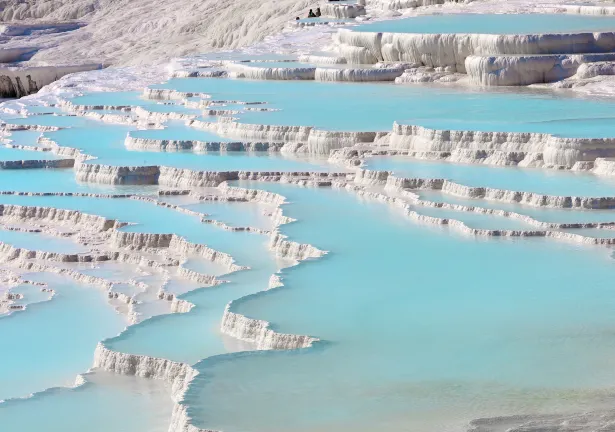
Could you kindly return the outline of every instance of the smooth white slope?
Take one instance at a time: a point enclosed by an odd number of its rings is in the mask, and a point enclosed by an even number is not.
[[[250,45],[282,30],[285,24],[296,16],[305,16],[310,7],[314,7],[318,2],[305,0],[236,0],[230,1],[208,0],[40,0],[26,3],[22,0],[0,0],[0,22],[57,22],[71,20],[77,20],[88,24],[80,29],[57,35],[39,35],[26,41],[46,48],[35,55],[31,60],[55,63],[61,58],[64,63],[81,62],[85,59],[119,65],[133,65],[164,61],[174,57],[210,51],[219,48],[235,48]],[[24,45],[23,37],[5,43],[2,47]]]

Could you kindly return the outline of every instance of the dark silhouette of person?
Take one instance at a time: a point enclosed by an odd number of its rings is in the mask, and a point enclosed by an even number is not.
[[[308,18],[315,18],[316,16],[313,11],[314,10],[310,9],[308,14]]]
[[[316,13],[315,12],[316,17],[320,17],[321,15],[321,13],[320,8],[317,8]]]

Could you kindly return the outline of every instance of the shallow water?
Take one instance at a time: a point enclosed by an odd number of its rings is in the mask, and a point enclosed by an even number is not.
[[[60,145],[79,149],[86,154],[96,157],[92,162],[119,166],[155,165],[198,170],[213,170],[282,171],[325,171],[330,169],[323,158],[320,162],[313,158],[314,163],[277,153],[272,154],[265,152],[230,152],[226,153],[212,152],[203,153],[190,150],[180,151],[169,151],[129,150],[125,147],[124,140],[129,133],[135,137],[157,139],[200,140],[207,142],[226,142],[231,140],[220,137],[213,133],[197,130],[175,122],[167,129],[156,129],[137,131],[134,127],[119,125],[109,125],[99,122],[93,122],[88,127],[74,128],[45,133],[45,135]]]
[[[180,257],[183,267],[224,279],[224,284],[211,287],[180,279],[172,270],[169,276],[118,263],[76,264],[83,273],[119,281],[114,290],[144,301],[134,306],[144,320],[122,332],[125,321],[108,303],[104,290],[38,275],[59,293],[51,301],[33,286],[18,286],[28,309],[0,319],[0,328],[10,349],[0,370],[0,399],[23,395],[55,385],[71,385],[76,375],[91,366],[95,343],[103,339],[110,349],[196,364],[201,373],[185,398],[196,426],[231,431],[460,431],[471,418],[506,414],[581,411],[610,403],[615,382],[614,295],[611,288],[615,267],[607,249],[544,238],[478,239],[438,225],[416,223],[396,209],[337,190],[302,188],[289,185],[239,182],[244,186],[271,190],[289,197],[283,212],[299,220],[280,229],[293,240],[312,244],[331,253],[291,268],[268,249],[266,235],[229,231],[172,209],[137,200],[0,195],[0,202],[72,209],[135,223],[122,229],[126,232],[173,233],[229,254],[251,269],[228,274],[227,270],[200,257]],[[464,90],[426,85],[358,84],[303,82],[266,82],[220,79],[176,79],[153,87],[211,93],[214,100],[262,101],[281,111],[255,112],[238,103],[209,108],[242,110],[241,122],[311,126],[331,130],[390,130],[394,121],[436,128],[544,132],[573,137],[614,137],[613,103],[529,90]],[[98,373],[91,377],[92,383],[75,390],[63,389],[0,405],[0,423],[11,430],[166,432],[172,409],[167,391],[160,382]],[[230,140],[171,120],[164,129],[143,130],[76,117],[36,116],[15,121],[72,127],[44,135],[98,158],[90,163],[117,165],[161,165],[203,170],[300,171],[340,171],[324,159],[264,153],[132,151],[123,145],[127,134],[142,138],[220,142]],[[367,166],[417,177],[444,177],[466,184],[561,195],[615,196],[615,180],[588,174],[453,164],[398,158],[370,158]],[[270,321],[274,330],[320,337],[314,349],[289,352],[237,353],[254,347],[220,334],[220,322],[225,306],[232,301],[235,312]],[[77,183],[73,170],[0,170],[0,190],[156,194],[158,186],[126,187]],[[527,208],[520,205],[456,198],[436,191],[419,192],[426,199],[516,211],[546,222],[615,222],[614,212]],[[262,212],[271,208],[251,203],[193,202],[184,196],[162,198],[230,225],[272,229],[272,223]],[[87,94],[71,100],[77,105],[142,106],[159,113],[176,112],[201,115],[202,111],[142,99],[139,92]],[[473,229],[537,229],[532,225],[511,218],[414,206],[418,213],[461,220]],[[71,240],[0,231],[0,240],[34,249],[81,251]],[[270,60],[248,66],[292,67],[293,56],[216,53],[202,59]],[[158,286],[195,306],[189,313],[169,314],[170,302],[156,299]],[[34,145],[40,133],[17,131],[13,136],[17,144]],[[565,231],[596,237],[613,237],[611,230],[582,229]],[[261,293],[281,268],[285,287]],[[155,290],[145,293],[128,279],[150,284]],[[573,30],[576,21],[550,23]],[[517,25],[531,28],[534,18]]]
[[[3,335],[3,343],[12,349],[3,350],[0,372],[0,400],[18,397],[23,397],[50,387],[72,385],[77,375],[88,370],[92,363],[92,355],[97,344],[101,339],[118,334],[127,323],[107,302],[106,291],[96,286],[78,284],[69,279],[47,273],[27,275],[26,279],[45,283],[57,293],[51,300],[29,305],[25,311],[16,312],[8,316],[0,317],[0,330]],[[0,403],[0,420],[2,407]]]
[[[247,112],[239,115],[240,120],[245,123],[314,126],[321,129],[351,131],[390,131],[394,121],[438,129],[551,133],[569,137],[606,137],[615,136],[615,122],[613,122],[612,105],[606,101],[571,97],[564,93],[552,93],[529,90],[518,90],[514,92],[508,89],[487,90],[481,89],[459,89],[429,85],[397,85],[389,83],[334,83],[311,81],[267,81],[219,79],[201,79],[181,78],[151,87],[212,94],[214,99],[270,102],[268,107],[281,109],[273,112]]]
[[[23,125],[39,125],[44,126],[67,127],[83,126],[89,122],[85,117],[70,115],[38,115],[36,116],[31,116],[20,118],[12,118],[6,122],[10,124]]]
[[[168,122],[164,129],[152,129],[131,131],[130,135],[136,138],[143,138],[163,140],[192,140],[206,142],[225,142],[232,141],[227,138],[222,137],[212,132],[189,127],[180,122]],[[226,107],[221,107],[221,109],[230,109]]]
[[[428,201],[449,203],[455,205],[474,206],[515,212],[529,216],[543,222],[560,223],[584,223],[607,222],[615,222],[615,210],[584,210],[541,208],[533,207],[510,203],[505,203],[492,201],[481,199],[474,199],[462,198],[443,193],[439,191],[418,191],[420,198]]]
[[[61,431],[84,430],[95,432],[167,432],[172,407],[169,392],[161,382],[153,380],[146,380],[97,372],[88,376],[89,383],[76,389],[56,389],[40,394],[26,400],[16,400],[0,404],[0,420],[7,431],[35,431],[42,430]]]
[[[155,105],[157,101],[148,100],[141,97],[141,92],[98,92],[96,93],[92,93],[70,99],[71,102],[77,105],[92,105],[115,106],[146,106]]]
[[[566,229],[562,230],[562,231],[594,238],[615,238],[615,230],[611,229],[600,229],[584,228],[582,229]]]
[[[17,145],[38,146],[37,139],[43,134],[38,131],[32,131],[26,130],[24,131],[13,131],[5,135],[5,139],[12,144]]]
[[[0,170],[0,191],[37,192],[62,192],[85,193],[117,193],[121,194],[126,193],[153,193],[158,190],[158,186],[138,185],[121,186],[90,183],[83,183],[75,181],[75,175],[73,169],[24,169],[22,170]]]
[[[376,170],[392,171],[396,175],[400,177],[435,178],[444,178],[467,186],[488,187],[508,190],[533,192],[550,195],[599,197],[604,196],[615,196],[615,177],[601,176],[580,172],[510,167],[497,167],[486,165],[459,164],[424,160],[405,157],[373,157],[366,160],[366,168]]]
[[[56,155],[50,152],[44,152],[28,150],[20,149],[15,149],[3,146],[0,143],[0,161],[32,160],[46,160],[59,159]]]
[[[39,114],[60,114],[62,113],[62,109],[58,107],[43,106],[33,105],[27,105],[23,107],[28,113]]]
[[[400,425],[411,430],[447,430],[480,415],[577,409],[602,397],[615,381],[613,358],[615,347],[608,331],[615,323],[612,311],[615,301],[607,282],[615,272],[613,262],[605,251],[551,242],[546,239],[482,241],[422,228],[381,204],[359,203],[356,198],[337,191],[294,188],[282,185],[253,185],[286,194],[293,203],[286,206],[288,214],[302,219],[282,230],[293,238],[333,251],[328,257],[284,271],[286,288],[236,303],[235,311],[272,322],[278,331],[319,336],[329,343],[306,352],[251,355],[217,363],[205,361],[199,367],[207,377],[206,383],[194,385],[188,398],[197,426],[227,430],[399,430]],[[518,277],[499,277],[517,269]],[[475,257],[471,260],[460,260],[460,256]]]
[[[262,205],[250,203],[216,202],[203,202],[201,203],[185,205],[186,208],[196,211],[208,214],[208,218],[214,220],[223,222],[234,227],[251,227],[268,230],[272,229],[272,223],[269,217],[264,215],[268,208]]]
[[[510,34],[578,33],[583,32],[612,31],[615,26],[615,18],[611,16],[605,16],[566,14],[444,14],[440,15],[424,15],[397,20],[376,22],[354,27],[352,31],[371,32],[404,33],[425,33],[429,34],[448,33]]]
[[[71,254],[87,252],[90,249],[67,238],[56,237],[40,233],[13,231],[0,229],[0,242],[6,243],[18,248],[22,248],[32,250],[39,250],[47,252],[54,252]]]
[[[537,230],[536,226],[517,219],[478,213],[440,209],[431,207],[416,206],[411,209],[423,215],[439,218],[451,219],[463,222],[468,227],[476,229],[499,230]]]

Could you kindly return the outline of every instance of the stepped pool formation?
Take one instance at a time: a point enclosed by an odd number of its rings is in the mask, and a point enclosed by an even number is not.
[[[597,5],[520,5],[491,2],[369,0],[321,3],[322,18],[291,20],[284,33],[247,49],[178,58],[161,68],[115,68],[69,75],[32,96],[0,102],[0,302],[0,430],[14,432],[87,430],[97,432],[262,432],[367,431],[476,432],[609,431],[615,423],[615,254],[615,80],[615,6]]]

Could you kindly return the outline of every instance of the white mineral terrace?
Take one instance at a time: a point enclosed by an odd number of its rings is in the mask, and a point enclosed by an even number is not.
[[[0,104],[0,332],[11,348],[0,376],[0,423],[9,432],[66,429],[64,418],[84,418],[70,427],[97,432],[125,427],[133,432],[268,431],[273,420],[290,432],[320,430],[452,430],[480,432],[595,432],[613,429],[612,375],[591,372],[613,369],[611,314],[599,309],[613,303],[606,270],[615,244],[615,136],[608,135],[608,110],[589,104],[549,121],[536,114],[536,123],[554,123],[519,133],[532,121],[509,118],[471,122],[496,105],[467,103],[467,115],[455,117],[458,105],[432,107],[429,91],[477,91],[468,98],[515,93],[531,117],[535,95],[571,100],[576,92],[612,105],[615,86],[615,32],[598,20],[615,16],[615,6],[606,3],[567,5],[551,0],[536,5],[525,1],[389,0],[235,3],[184,0],[131,2],[81,0],[52,2],[5,0],[0,7],[0,98],[13,98]],[[566,16],[572,27],[520,30],[463,30],[481,14],[505,15],[517,20],[520,13],[549,16]],[[334,113],[346,127],[332,127],[316,114],[337,90],[372,87],[355,99],[366,111]],[[395,99],[394,119],[375,103],[381,90],[426,89],[425,95]],[[477,299],[501,294],[508,304],[486,303],[496,334],[475,315]],[[309,109],[297,115],[274,93],[288,90]],[[411,19],[442,18],[452,31],[426,30]],[[542,298],[550,288],[544,274],[556,281],[562,298]],[[96,379],[102,374],[132,381],[134,388]],[[448,302],[456,303],[444,330],[438,320]],[[397,115],[405,104],[424,104],[414,115]],[[558,273],[569,275],[575,267],[592,269],[570,282]],[[403,238],[412,234],[401,248],[373,238]],[[318,97],[282,86],[310,84]],[[485,351],[470,353],[457,347],[469,340]],[[559,376],[553,383],[536,374],[548,368]],[[418,287],[435,297],[402,297]],[[501,287],[513,282],[517,295],[510,297]],[[366,123],[382,114],[386,128]],[[61,331],[70,335],[70,344],[57,345]],[[266,80],[250,94],[242,85]],[[321,17],[306,18],[308,9],[320,8]],[[530,90],[476,87],[533,86]],[[474,293],[488,279],[490,292]],[[594,121],[597,138],[585,138]],[[138,390],[139,381],[157,396]],[[167,398],[164,410],[152,401]],[[231,405],[235,419],[223,417]],[[597,21],[572,25],[583,17]]]

